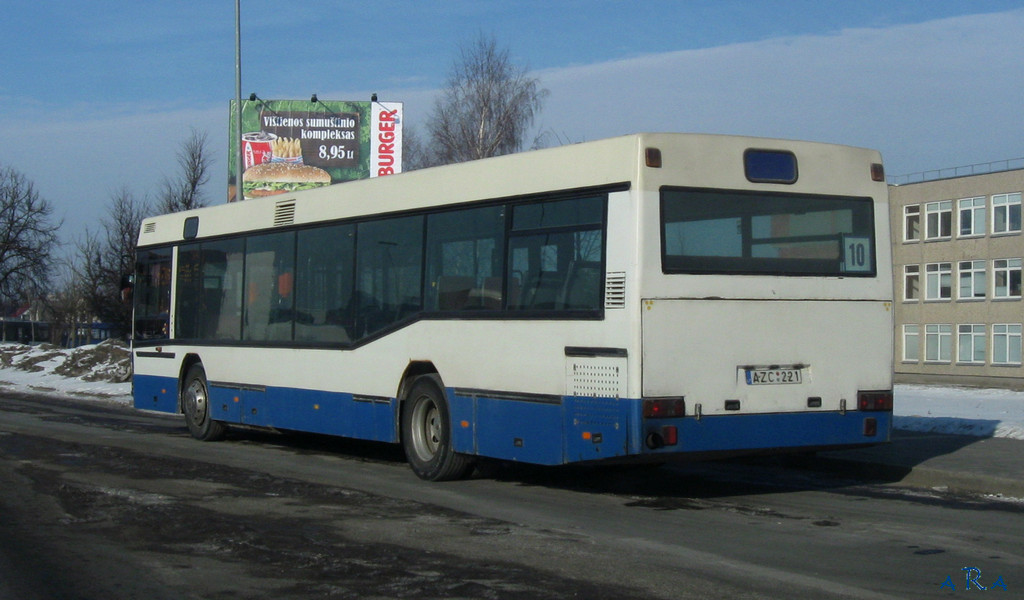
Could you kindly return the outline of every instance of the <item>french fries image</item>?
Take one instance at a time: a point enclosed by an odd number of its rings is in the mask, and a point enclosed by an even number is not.
[[[301,157],[301,153],[300,140],[296,138],[278,138],[271,141],[272,151],[272,155],[276,158],[282,158],[284,159]]]

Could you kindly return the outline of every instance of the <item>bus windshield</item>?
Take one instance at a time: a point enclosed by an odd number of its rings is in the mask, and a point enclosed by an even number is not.
[[[873,205],[871,198],[801,195],[793,194],[720,190],[664,188],[661,192],[661,231],[662,265],[664,273],[725,274],[765,274],[791,276],[875,276]]]

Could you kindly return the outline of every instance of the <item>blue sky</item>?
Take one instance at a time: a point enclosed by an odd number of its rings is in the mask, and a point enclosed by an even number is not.
[[[363,100],[376,91],[382,100],[405,101],[407,125],[421,129],[460,47],[480,34],[492,35],[551,92],[536,127],[564,141],[584,141],[639,131],[694,131],[808,139],[879,148],[892,175],[1024,156],[1024,47],[1024,0],[872,0],[488,1],[484,0],[343,2],[242,0],[243,94],[255,92],[264,98],[305,98],[315,91],[322,99]],[[124,186],[139,197],[155,195],[161,181],[176,172],[174,155],[192,127],[208,133],[215,164],[207,195],[214,204],[223,201],[226,182],[227,103],[234,95],[234,1],[201,2],[2,0],[0,32],[9,51],[0,56],[0,163],[25,173],[65,220],[64,239],[74,241],[88,228],[95,230],[111,195]]]

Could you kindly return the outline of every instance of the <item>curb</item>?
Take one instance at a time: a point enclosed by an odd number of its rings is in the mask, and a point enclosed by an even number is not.
[[[820,470],[850,474],[865,479],[879,481],[891,485],[897,485],[963,494],[986,495],[1014,498],[1024,498],[1024,481],[1005,477],[935,468],[926,466],[910,466],[836,457],[819,457],[816,462]]]

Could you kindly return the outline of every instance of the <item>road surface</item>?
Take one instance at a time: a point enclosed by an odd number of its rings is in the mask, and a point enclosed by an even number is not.
[[[439,484],[420,481],[411,473],[397,447],[316,436],[233,429],[225,442],[203,443],[189,438],[182,419],[111,405],[5,393],[0,398],[0,600],[75,599],[367,598],[666,599],[713,598],[927,598],[962,595],[982,585],[1006,598],[1024,593],[1024,509],[1020,503],[956,496],[855,479],[853,475],[815,472],[790,461],[735,461],[640,468],[538,468],[495,464],[471,480]]]

